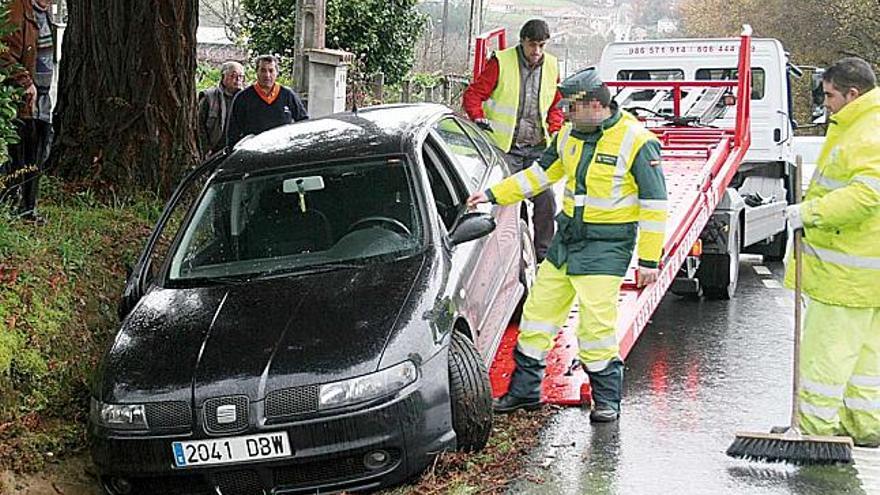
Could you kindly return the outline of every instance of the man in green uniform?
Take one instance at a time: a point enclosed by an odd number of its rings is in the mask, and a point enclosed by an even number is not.
[[[544,361],[575,300],[579,306],[579,322],[576,332],[579,343],[579,357],[590,379],[594,407],[590,417],[593,422],[613,422],[619,418],[623,373],[616,332],[617,302],[621,282],[636,248],[638,253],[638,278],[641,286],[655,281],[665,233],[666,213],[666,187],[660,163],[660,142],[633,116],[617,109],[608,89],[594,69],[586,69],[564,80],[559,88],[569,107],[569,119],[538,162],[484,191],[474,193],[468,200],[469,207],[485,202],[507,205],[537,195],[561,179],[566,178],[563,211],[557,217],[557,231],[524,306],[515,358],[516,365],[508,393],[496,402],[495,410],[502,413],[540,406],[540,385],[544,371]]]

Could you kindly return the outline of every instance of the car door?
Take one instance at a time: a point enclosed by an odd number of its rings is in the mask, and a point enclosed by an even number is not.
[[[208,180],[225,156],[221,155],[205,162],[187,175],[178,186],[167,203],[158,221],[136,263],[128,275],[125,287],[117,309],[121,321],[146,293],[159,274],[166,261],[171,247],[191,208],[200,196]]]
[[[511,261],[519,258],[511,258],[512,251],[509,244],[518,245],[516,207],[491,207],[491,212],[496,222],[496,230],[485,239],[479,249],[474,249],[466,263],[470,268],[462,282],[467,297],[461,302],[470,312],[469,321],[475,328],[475,343],[487,362],[492,358],[500,333],[506,326],[509,315],[507,302],[502,295],[511,290],[508,283]],[[498,166],[489,162],[458,119],[451,116],[440,120],[434,127],[433,131],[441,143],[441,148],[453,169],[470,194],[486,186],[490,170],[498,170]]]
[[[495,217],[496,221],[495,235],[498,237],[502,263],[498,270],[503,270],[505,277],[496,297],[506,302],[510,313],[514,311],[523,292],[520,274],[523,255],[523,241],[531,242],[530,238],[523,239],[524,231],[529,231],[527,216],[522,214],[525,203],[497,208]],[[476,145],[489,167],[480,189],[485,189],[501,181],[510,174],[507,164],[497,148],[491,144],[488,137],[471,122],[464,120],[460,120],[461,125]],[[533,254],[530,249],[528,254]],[[528,262],[533,264],[534,260]],[[507,323],[506,318],[503,325]]]

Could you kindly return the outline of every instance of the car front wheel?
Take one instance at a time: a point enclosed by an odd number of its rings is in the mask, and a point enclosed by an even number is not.
[[[458,332],[453,332],[451,339],[449,357],[449,377],[452,408],[453,427],[457,437],[457,450],[464,452],[480,451],[486,444],[491,431],[492,421],[492,400],[487,370],[479,353],[472,342],[464,335]]]

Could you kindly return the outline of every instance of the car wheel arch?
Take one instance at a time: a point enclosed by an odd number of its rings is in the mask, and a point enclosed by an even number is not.
[[[461,334],[469,339],[473,343],[475,343],[475,338],[473,334],[470,326],[467,321],[463,317],[459,317],[456,321],[453,327],[454,332]]]

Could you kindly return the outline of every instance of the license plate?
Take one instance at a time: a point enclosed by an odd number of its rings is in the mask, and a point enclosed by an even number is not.
[[[261,460],[290,456],[292,452],[286,431],[272,433],[214,439],[197,441],[173,442],[172,447],[176,467],[187,467],[199,465],[209,465]]]

